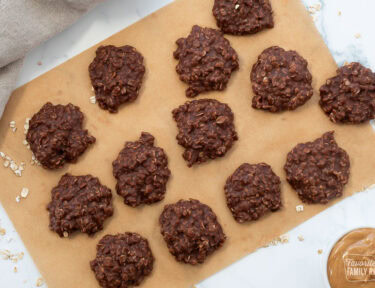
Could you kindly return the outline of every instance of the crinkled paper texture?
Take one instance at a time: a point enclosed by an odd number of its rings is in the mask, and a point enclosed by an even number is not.
[[[275,28],[255,35],[242,37],[226,36],[240,56],[240,70],[234,73],[225,91],[202,94],[197,98],[214,98],[229,104],[235,115],[235,124],[239,139],[225,157],[189,169],[182,157],[183,149],[176,142],[177,127],[172,118],[171,111],[187,100],[184,93],[187,86],[179,80],[175,70],[176,63],[172,55],[176,47],[175,42],[178,38],[187,36],[194,24],[211,27],[216,27],[211,11],[213,0],[179,0],[106,40],[100,44],[133,45],[144,55],[146,68],[145,80],[138,99],[134,102],[121,108],[117,114],[111,114],[90,103],[89,97],[93,95],[88,74],[88,66],[95,54],[95,46],[15,91],[10,101],[0,124],[0,149],[18,161],[31,159],[31,153],[22,145],[24,120],[39,110],[46,101],[65,104],[69,102],[79,106],[86,116],[84,124],[97,139],[97,143],[87,150],[76,164],[66,165],[62,170],[48,171],[38,167],[27,165],[21,178],[16,178],[9,169],[0,168],[1,188],[0,199],[49,286],[55,288],[77,287],[84,288],[99,287],[89,265],[89,261],[95,257],[97,241],[106,234],[130,231],[139,233],[148,239],[156,260],[152,275],[145,280],[142,287],[189,287],[232,263],[313,216],[329,206],[317,205],[306,205],[303,213],[297,213],[295,207],[301,203],[296,194],[286,182],[283,167],[288,152],[298,143],[316,139],[327,131],[334,130],[337,143],[348,152],[351,160],[351,177],[344,191],[344,198],[375,182],[374,168],[375,164],[375,136],[369,124],[359,125],[336,125],[330,122],[318,105],[318,90],[327,78],[333,76],[337,67],[327,48],[316,30],[310,17],[299,0],[272,0],[275,17]],[[114,216],[105,223],[105,229],[92,238],[78,234],[69,239],[62,239],[48,229],[48,214],[45,207],[50,200],[50,191],[66,171],[76,175],[91,173],[100,178],[101,182],[113,189],[115,210]],[[315,93],[312,99],[295,111],[273,114],[251,108],[250,70],[258,55],[271,45],[297,50],[309,63]],[[208,258],[203,265],[194,266],[178,263],[169,252],[160,233],[158,218],[165,204],[181,199],[196,198],[212,207],[216,213],[228,238],[223,247]],[[143,130],[149,132],[156,137],[156,145],[162,147],[168,155],[172,176],[167,186],[166,199],[154,205],[131,208],[124,205],[121,198],[115,194],[115,180],[112,174],[112,163],[126,141],[136,141]],[[236,223],[225,203],[224,186],[226,179],[243,162],[255,163],[267,162],[282,181],[282,209],[253,223],[243,224]],[[30,188],[30,196],[17,204],[15,198],[22,187]],[[20,128],[15,135],[8,127],[9,120],[15,120]]]

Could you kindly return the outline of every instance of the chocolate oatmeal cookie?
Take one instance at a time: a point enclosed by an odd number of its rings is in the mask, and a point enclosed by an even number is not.
[[[168,167],[168,159],[163,149],[154,146],[154,138],[150,133],[142,132],[140,139],[134,142],[126,142],[124,147],[120,152],[117,158],[113,163],[113,174],[117,180],[116,190],[118,194],[124,198],[124,203],[130,206],[135,207],[144,204],[151,204],[160,201],[164,198],[166,190],[166,185],[171,173]]]
[[[227,180],[224,189],[228,207],[230,209],[235,220],[240,223],[257,220],[270,211],[274,212],[280,209],[281,205],[281,195],[280,186],[281,182],[279,177],[273,172],[270,166],[264,163],[254,164],[243,163]]]
[[[306,103],[313,96],[312,77],[307,67],[308,62],[295,51],[286,51],[282,48],[274,46],[263,51],[258,58],[257,62],[253,65],[251,73],[251,81],[254,94],[252,101],[252,108],[267,110],[271,112],[277,112],[287,110],[293,110]]]
[[[91,81],[99,106],[103,109],[113,113],[117,112],[119,106],[124,103],[134,101],[137,97],[142,84],[145,68],[143,62],[143,57],[134,47],[126,45],[127,46],[117,47],[110,45],[106,46],[100,46],[96,52],[96,56],[93,61],[89,66],[89,73]]]
[[[151,274],[153,268],[154,258],[153,256],[147,240],[138,234],[127,232],[123,234],[111,235],[104,236],[97,245],[97,251],[96,258],[92,261],[90,263],[91,268],[94,273],[101,287],[106,288],[125,288],[140,285],[144,278]]]
[[[89,135],[87,130],[82,129],[82,124],[84,116],[78,107],[71,104],[65,105],[54,105],[48,102],[31,119],[29,123],[29,128],[26,137],[28,143],[37,160],[42,164],[44,168],[51,169],[56,169],[62,167],[66,162],[75,163],[80,155],[84,153],[88,146],[96,141],[95,137]]]
[[[52,189],[52,199],[46,208],[49,212],[50,223],[49,226],[51,230],[56,232],[61,237],[65,237],[77,230],[88,235],[92,235],[98,231],[102,230],[104,221],[109,217],[113,215],[112,196],[111,190],[100,183],[99,179],[90,175],[80,176],[73,176],[69,174],[64,174],[60,180],[57,186]]]
[[[323,110],[329,117],[332,122],[335,122],[355,124],[361,123],[375,118],[375,74],[370,69],[366,68],[359,63],[352,63],[342,67],[337,70],[337,75],[327,80],[325,84],[320,89],[320,105]]]
[[[210,159],[214,159],[218,157],[223,157],[232,146],[234,141],[238,140],[234,125],[234,116],[229,106],[213,99],[200,99],[187,102],[172,111],[173,117],[177,124],[179,132],[176,138],[179,144],[185,148],[183,158],[187,161],[187,165],[190,167],[195,164],[200,164]]]
[[[171,254],[179,261],[193,265],[204,262],[207,257],[222,246],[225,241],[226,237],[219,223],[215,214],[210,207],[194,199],[188,200],[179,200],[178,203],[166,205],[159,219],[162,234]]]
[[[228,40],[224,38],[221,31],[209,28],[205,28],[195,25],[187,38],[181,38],[176,41],[178,47],[174,54],[174,58],[180,61],[175,69],[179,75],[180,80],[190,85],[186,92],[186,97],[194,97],[203,92],[215,90],[223,90],[225,89],[233,71],[237,70],[239,66],[237,54],[230,44]]]
[[[224,33],[237,35],[252,34],[256,33],[266,28],[273,28],[274,26],[272,12],[272,8],[269,0],[215,0],[213,8],[213,14],[216,19],[217,25]]]
[[[345,150],[341,149],[337,144],[334,138],[334,131],[326,133],[321,137],[312,142],[302,143],[294,147],[292,151],[288,153],[286,163],[284,167],[287,176],[287,180],[290,184],[297,192],[299,197],[303,202],[310,203],[316,203],[327,204],[330,200],[342,196],[344,185],[348,182],[350,171],[350,162],[349,157]]]

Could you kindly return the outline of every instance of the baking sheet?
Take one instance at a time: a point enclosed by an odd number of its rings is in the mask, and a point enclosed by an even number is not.
[[[215,98],[230,105],[235,115],[235,125],[240,138],[225,157],[189,169],[181,156],[183,150],[175,140],[177,129],[171,115],[173,109],[187,100],[184,93],[186,85],[179,81],[175,68],[176,62],[172,56],[177,38],[187,36],[194,24],[211,27],[216,27],[211,11],[213,0],[179,0],[104,41],[100,44],[133,45],[144,55],[147,72],[140,96],[136,102],[122,107],[117,114],[111,114],[88,102],[92,93],[87,68],[95,55],[95,46],[15,91],[7,107],[0,124],[0,150],[10,155],[14,160],[27,162],[23,176],[18,178],[8,169],[0,169],[1,189],[0,200],[45,279],[50,287],[98,287],[97,282],[87,263],[95,257],[97,241],[106,234],[130,231],[138,232],[149,239],[150,245],[156,259],[152,275],[145,280],[142,287],[189,287],[237,260],[320,212],[329,206],[315,205],[306,206],[303,213],[296,213],[295,206],[302,203],[285,181],[285,174],[282,168],[287,154],[297,143],[312,140],[329,130],[335,130],[336,141],[350,154],[352,167],[350,180],[344,191],[344,198],[375,182],[373,171],[375,164],[375,136],[369,124],[355,126],[333,125],[318,107],[318,89],[324,81],[335,73],[336,65],[307,12],[299,0],[271,0],[275,15],[275,28],[252,36],[238,37],[226,36],[240,56],[240,70],[234,73],[226,91],[202,94],[199,98]],[[22,126],[26,118],[36,113],[46,101],[64,104],[70,102],[79,106],[86,116],[85,125],[97,139],[97,143],[87,150],[77,164],[67,165],[59,171],[48,171],[28,164],[31,154],[21,142],[24,138]],[[250,69],[260,52],[271,45],[277,45],[289,49],[295,49],[308,60],[313,79],[315,95],[307,104],[292,112],[273,114],[251,109]],[[114,197],[115,215],[105,223],[105,229],[92,238],[78,233],[69,239],[62,239],[48,229],[48,214],[45,208],[50,199],[50,191],[66,171],[76,175],[90,173],[99,177],[102,183],[113,189]],[[165,204],[174,202],[182,198],[196,198],[212,207],[216,213],[228,238],[224,246],[210,257],[203,265],[193,266],[177,263],[169,253],[159,231],[158,218]],[[114,194],[115,180],[112,175],[112,163],[126,140],[137,140],[142,131],[148,131],[156,137],[156,145],[163,147],[168,155],[172,176],[168,184],[165,200],[155,205],[131,208],[122,203],[122,198]],[[283,210],[267,216],[254,223],[242,224],[236,223],[225,203],[223,187],[227,177],[243,162],[255,163],[266,161],[282,179]],[[23,187],[31,189],[28,198],[18,203],[14,200]],[[15,134],[7,127],[10,120],[17,121],[18,130]]]

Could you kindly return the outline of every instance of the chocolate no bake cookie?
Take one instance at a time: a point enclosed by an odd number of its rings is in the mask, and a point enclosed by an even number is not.
[[[49,212],[50,223],[49,226],[51,230],[56,232],[61,237],[66,237],[75,231],[79,231],[91,235],[103,229],[103,224],[106,219],[113,215],[112,196],[111,190],[100,183],[99,179],[90,175],[80,176],[73,176],[69,174],[64,174],[60,180],[57,186],[52,189],[52,198],[47,208]]]
[[[308,62],[295,51],[286,51],[282,48],[274,46],[263,51],[258,58],[257,62],[253,65],[251,73],[251,81],[254,94],[252,101],[252,108],[267,110],[271,112],[277,112],[285,110],[293,110],[307,102],[313,96],[312,77],[307,67]]]
[[[272,8],[269,0],[215,0],[213,8],[213,14],[216,19],[217,26],[225,33],[237,35],[252,34],[256,33],[266,28],[273,28],[274,26],[272,12]]]
[[[180,80],[190,85],[186,92],[186,97],[194,97],[203,92],[215,90],[223,90],[225,89],[233,71],[239,67],[237,54],[230,44],[228,40],[224,38],[221,31],[209,28],[205,28],[195,25],[187,38],[181,38],[176,41],[178,47],[174,54],[174,58],[180,61],[175,69],[179,75]]]
[[[243,163],[227,180],[224,189],[228,208],[230,209],[235,220],[240,223],[257,220],[270,211],[274,212],[280,209],[281,205],[281,193],[280,186],[281,182],[279,177],[273,172],[270,166],[264,163],[254,164]]]
[[[165,197],[166,185],[171,173],[168,167],[168,159],[163,149],[154,146],[154,138],[150,133],[142,132],[140,139],[134,142],[126,142],[124,147],[120,152],[117,158],[113,163],[113,174],[117,180],[116,190],[118,194],[124,198],[124,203],[130,206],[135,207],[142,204],[151,204],[160,201]]]
[[[216,250],[222,246],[225,241],[226,237],[219,223],[215,214],[210,207],[194,199],[188,200],[179,200],[178,203],[166,205],[159,219],[162,234],[171,254],[179,261],[193,265],[204,262],[206,258]]]
[[[344,186],[348,182],[350,171],[350,162],[348,154],[341,148],[337,144],[334,138],[334,132],[327,132],[321,137],[312,142],[302,143],[294,147],[292,151],[288,153],[286,163],[284,167],[287,176],[287,180],[293,188],[297,191],[298,195],[303,202],[310,203],[319,203],[324,204],[335,198],[341,197]]]
[[[95,137],[89,135],[87,130],[82,129],[82,124],[84,116],[78,107],[71,104],[65,105],[54,105],[48,102],[31,119],[29,123],[29,128],[26,137],[28,143],[37,160],[42,164],[44,168],[55,169],[62,167],[66,162],[75,163],[80,155],[86,150],[88,146],[96,141]]]
[[[97,245],[97,251],[96,258],[92,261],[90,263],[91,268],[95,275],[101,287],[106,288],[125,288],[140,285],[144,278],[151,274],[153,268],[154,258],[153,256],[147,240],[138,234],[127,232],[123,234],[111,235],[104,236]]]
[[[112,113],[117,112],[119,106],[124,103],[134,101],[137,97],[142,84],[145,68],[143,62],[143,57],[134,47],[126,45],[127,46],[117,47],[110,45],[106,46],[100,46],[96,51],[96,56],[93,61],[89,66],[89,73],[92,85],[94,89],[97,101],[102,109],[107,110]]]
[[[200,99],[187,102],[172,111],[173,117],[177,124],[179,132],[176,138],[179,144],[185,148],[183,156],[189,167],[195,164],[199,164],[211,159],[224,156],[228,150],[232,147],[234,141],[238,140],[234,125],[234,116],[229,106],[213,99]]]
[[[320,89],[320,105],[323,110],[329,117],[332,122],[348,123],[355,124],[361,123],[375,118],[375,74],[370,69],[366,68],[359,63],[355,62],[342,67],[337,70],[337,75],[327,80],[325,84]]]

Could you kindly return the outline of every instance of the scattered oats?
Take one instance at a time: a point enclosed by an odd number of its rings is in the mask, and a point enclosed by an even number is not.
[[[342,14],[342,12],[340,11],[338,11],[338,16],[341,16]]]
[[[18,164],[13,160],[12,161],[11,157],[2,152],[1,153],[3,154],[0,154],[1,158],[4,160],[3,165],[5,168],[9,168],[8,167],[12,170],[15,175],[19,177],[22,176],[22,171],[24,171],[25,162],[21,162],[20,165],[16,165]]]
[[[30,162],[31,165],[36,165],[41,166],[41,164],[36,158],[34,154],[32,152],[32,157],[30,158],[32,158]]]
[[[16,274],[18,271],[18,270],[17,266],[14,266],[13,270]]]
[[[6,234],[6,230],[5,229],[0,227],[0,236],[4,236]]]
[[[14,254],[10,251],[6,249],[4,250],[0,250],[0,256],[1,256],[3,260],[9,260],[13,262],[13,263],[17,263],[19,261],[23,259],[24,255],[24,253],[23,252]]]
[[[29,189],[24,187],[24,189],[23,187],[20,194],[22,198],[26,198],[27,197],[29,193]]]
[[[304,242],[304,237],[301,235],[300,235],[296,238],[298,238],[298,240],[302,242],[303,240]]]
[[[4,161],[3,166],[6,168],[8,168],[10,164],[9,160],[5,160],[7,161]]]
[[[361,34],[359,33],[358,33],[354,35],[356,39],[357,39],[361,38]]]
[[[66,238],[70,237],[69,236],[68,232],[64,231],[63,234],[64,237]]]
[[[308,10],[310,14],[314,14],[319,11],[321,10],[321,3],[317,3],[313,5],[310,5],[308,8]]]
[[[289,241],[289,235],[286,234],[281,236],[280,235],[280,239],[281,243],[288,243]]]
[[[44,281],[43,278],[39,277],[36,282],[36,286],[39,287],[43,286],[44,285]]]
[[[12,128],[11,128],[13,133],[14,133],[18,130],[16,129],[18,128],[14,127]]]
[[[16,126],[16,122],[14,121],[10,121],[9,126],[11,128],[17,127]]]
[[[92,96],[89,98],[90,102],[90,103],[95,104],[96,104],[96,96]]]
[[[19,203],[21,199],[20,200],[20,196],[16,196],[16,202]]]
[[[23,145],[26,145],[24,146],[28,145],[28,143],[26,139],[23,140]]]
[[[18,165],[13,161],[11,161],[10,165],[10,169],[13,171],[17,170],[18,169]]]
[[[296,210],[298,213],[304,211],[304,206],[302,205],[297,205],[296,208]]]
[[[9,260],[10,258],[11,253],[10,252],[10,251],[6,249],[4,250],[0,250],[0,256],[1,256],[3,260]]]
[[[24,130],[24,134],[26,135],[29,129],[29,123],[31,119],[32,118],[27,118],[25,119]]]
[[[319,255],[323,253],[323,251],[324,250],[320,249],[317,251]]]
[[[238,4],[236,4],[235,7],[236,10],[239,9],[240,5]]]
[[[277,246],[279,244],[285,244],[289,242],[289,235],[285,234],[283,235],[278,237],[272,240],[272,241],[262,247],[265,248],[271,246]]]

